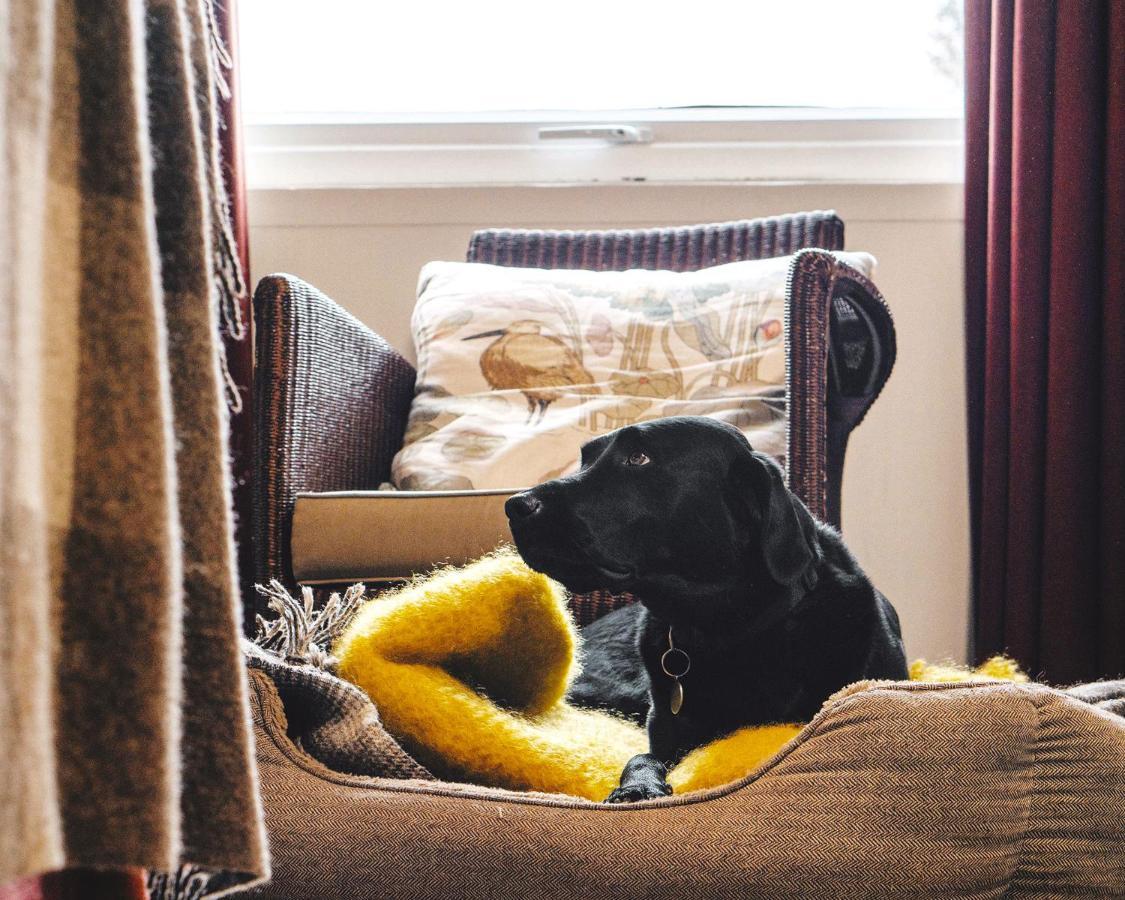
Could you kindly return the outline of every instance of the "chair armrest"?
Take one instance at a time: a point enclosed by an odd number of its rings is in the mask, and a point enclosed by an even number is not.
[[[294,502],[298,491],[372,490],[388,478],[392,457],[401,445],[415,381],[415,369],[381,337],[320,292],[294,276],[279,274],[263,278],[254,295],[256,349],[254,400],[256,434],[254,502],[255,576],[260,583],[274,577],[293,586],[289,539]]]
[[[876,286],[860,272],[829,253],[818,250],[801,250],[795,257],[789,283],[789,333],[790,349],[788,383],[790,439],[789,454],[789,485],[817,516],[838,528],[840,524],[842,476],[848,438],[878,396],[893,367],[896,350],[894,325],[888,308]]]
[[[835,525],[840,526],[843,469],[849,436],[879,396],[893,368],[897,350],[895,329],[892,315],[880,292],[870,280],[853,268],[840,262],[833,285],[829,332],[829,351],[826,405],[827,435],[826,465],[828,490],[826,515]]]

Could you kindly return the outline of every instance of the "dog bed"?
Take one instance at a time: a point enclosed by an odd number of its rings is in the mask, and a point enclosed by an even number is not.
[[[491,555],[463,568],[449,568],[363,606],[335,646],[339,675],[362,688],[376,704],[386,728],[428,769],[451,779],[513,789],[567,794],[602,801],[617,784],[622,768],[632,755],[647,751],[647,738],[641,728],[607,713],[578,709],[564,702],[565,690],[580,661],[578,639],[562,587],[528,568],[516,554],[508,551]],[[668,781],[678,794],[735,782],[761,766],[801,731],[801,723],[781,723],[741,730],[693,751],[669,773]],[[1010,661],[997,657],[976,671],[915,663],[910,676],[918,681],[963,681],[972,678],[1027,680]]]
[[[753,774],[722,788],[626,805],[430,780],[348,774],[309,755],[309,703],[294,696],[293,683],[309,681],[310,665],[293,666],[275,658],[273,672],[251,659],[251,699],[260,783],[268,828],[273,880],[246,895],[267,900],[392,897],[402,900],[513,898],[540,900],[586,897],[657,900],[680,898],[915,898],[1039,900],[1062,897],[1108,900],[1125,896],[1125,719],[1043,685],[980,681],[958,684],[904,682],[858,685],[834,696],[794,740]],[[375,708],[358,689],[325,674],[356,701],[333,696],[335,725],[379,729]]]

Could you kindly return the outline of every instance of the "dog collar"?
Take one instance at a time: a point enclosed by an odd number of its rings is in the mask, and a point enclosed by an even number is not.
[[[668,647],[661,656],[660,663],[662,669],[674,682],[671,694],[670,707],[672,715],[678,715],[682,707],[684,699],[684,691],[680,679],[687,674],[691,666],[690,656],[683,649],[676,647],[673,641],[671,624],[668,629]]]

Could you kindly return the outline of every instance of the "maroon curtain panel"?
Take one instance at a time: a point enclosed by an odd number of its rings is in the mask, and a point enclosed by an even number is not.
[[[102,870],[75,868],[23,879],[0,887],[0,900],[148,900],[143,870],[138,869]]]
[[[965,0],[966,93],[966,329],[974,606],[973,653],[978,658],[1007,651],[1032,674],[1059,684],[1125,674],[1125,23],[1125,3],[1118,0]]]

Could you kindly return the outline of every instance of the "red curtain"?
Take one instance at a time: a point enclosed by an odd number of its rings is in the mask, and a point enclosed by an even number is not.
[[[148,900],[143,871],[139,869],[101,870],[74,868],[33,877],[0,886],[0,900]]]
[[[974,606],[974,654],[978,658],[1006,650],[1033,674],[1057,683],[1125,675],[1125,3],[1114,0],[966,0],[966,322]]]

